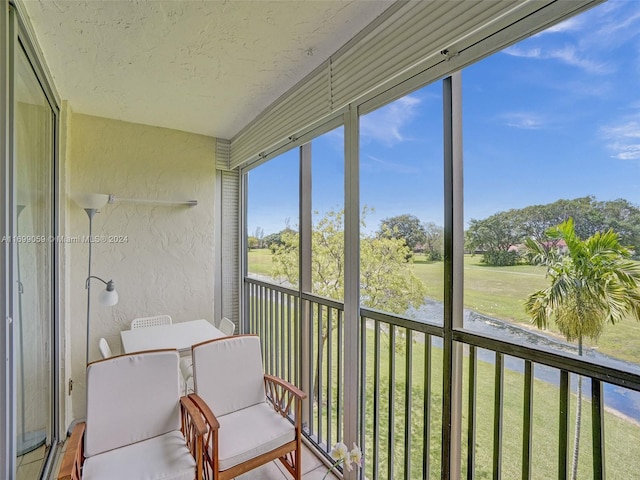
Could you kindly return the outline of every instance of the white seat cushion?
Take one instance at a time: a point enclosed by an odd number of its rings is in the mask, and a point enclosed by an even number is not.
[[[193,375],[192,357],[188,355],[188,357],[181,358],[180,363],[180,369],[182,373],[183,378],[186,379]]]
[[[292,423],[285,419],[266,403],[260,403],[252,406],[217,418],[220,424],[219,437],[219,470],[223,471],[257,456],[270,451],[295,439],[295,429]]]
[[[180,359],[180,365],[182,385],[181,387],[184,395],[187,395],[194,392],[193,372],[192,357],[185,357]]]
[[[151,352],[141,352],[107,359],[92,363],[87,368],[87,416],[84,443],[84,453],[87,458],[131,444],[159,436],[180,429],[181,423],[179,400],[182,387],[179,370],[179,357],[176,349]]]
[[[216,416],[220,417],[251,406],[265,402],[266,398],[264,386],[264,374],[262,363],[260,340],[257,336],[235,336],[222,338],[194,346],[192,350],[193,360],[193,372],[195,392],[206,402]]]
[[[93,456],[85,460],[83,470],[83,480],[190,480],[194,480],[196,464],[187,447],[181,432],[176,431]]]
[[[184,383],[185,395],[189,394],[194,393],[194,385],[193,378],[192,376],[188,378],[187,378]]]

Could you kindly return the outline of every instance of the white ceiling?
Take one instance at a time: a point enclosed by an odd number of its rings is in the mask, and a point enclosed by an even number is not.
[[[75,112],[170,128],[223,138],[231,138],[266,107],[321,63],[392,4],[393,0],[277,0],[124,1],[116,0],[22,0],[61,99],[68,101]]]

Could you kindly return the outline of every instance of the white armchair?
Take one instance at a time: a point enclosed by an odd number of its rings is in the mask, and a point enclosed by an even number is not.
[[[195,394],[188,395],[202,413],[207,423],[208,431],[204,439],[204,477],[216,480],[228,480],[273,460],[279,459],[296,480],[301,480],[301,415],[302,401],[307,395],[294,386],[279,378],[264,374],[262,364],[260,339],[250,334],[222,338],[192,346]]]
[[[225,334],[225,335],[230,336],[234,334],[235,332],[235,324],[230,319],[226,317],[222,317],[217,328]]]
[[[104,338],[100,338],[99,343],[99,349],[102,356],[102,358],[108,358],[113,356],[113,354],[109,345],[106,339]]]
[[[157,350],[113,357],[89,364],[87,368],[87,410],[86,421],[76,426],[69,441],[57,479],[82,480],[146,479],[155,478],[179,480],[201,480],[203,467],[202,460],[203,437],[206,428],[199,412],[186,397],[180,397],[178,354],[177,350]]]
[[[193,392],[193,377],[192,356],[181,358],[180,365],[181,372],[184,380],[184,394],[187,395]],[[235,332],[235,325],[231,320],[226,317],[222,317],[217,327],[221,332],[227,336],[232,336]]]

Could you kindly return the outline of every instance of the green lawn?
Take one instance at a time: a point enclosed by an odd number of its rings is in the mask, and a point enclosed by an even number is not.
[[[521,324],[529,328],[533,328],[524,309],[524,303],[529,294],[546,287],[548,283],[544,268],[525,265],[505,267],[489,267],[480,263],[481,256],[465,255],[464,272],[464,299],[465,307],[488,316]],[[636,363],[640,362],[640,323],[629,318],[619,324],[605,326],[603,333],[597,342],[585,342],[586,345],[594,346],[602,352],[621,359]],[[422,262],[418,261],[414,263],[414,272],[427,285],[429,297],[441,301],[443,297],[443,262]],[[553,324],[548,332],[561,337]]]
[[[391,345],[388,333],[382,330],[380,334],[379,389],[376,396],[374,370],[375,355],[374,332],[371,324],[367,330],[366,381],[365,442],[362,446],[365,458],[365,476],[373,479],[373,469],[377,468],[379,480],[389,480],[405,477],[404,452],[409,452],[410,466],[409,479],[423,479],[424,401],[428,402],[429,414],[429,447],[427,456],[430,480],[440,478],[441,446],[443,360],[441,348],[433,346],[430,364],[425,365],[425,338],[423,334],[415,334],[412,346],[410,398],[407,403],[405,374],[407,352],[406,339],[400,335],[403,329],[396,329],[396,343]],[[557,386],[535,379],[533,389],[534,395],[532,421],[532,479],[558,478],[559,448],[559,390]],[[506,369],[504,373],[502,456],[502,479],[521,478],[523,433],[524,376],[520,373]],[[493,479],[495,366],[489,362],[477,361],[476,406],[475,479]],[[621,418],[613,413],[605,412],[605,452],[607,479],[631,479],[640,467],[640,445],[637,441],[640,435],[640,425]],[[323,396],[322,435],[327,433],[327,409],[333,408],[333,422],[337,422],[335,409],[338,402],[337,363],[337,337],[335,332],[332,339],[333,358],[329,362],[325,344],[323,365],[332,364],[332,402],[328,401],[327,391],[328,371],[324,367],[322,374]],[[592,478],[591,403],[584,398],[578,478]],[[468,357],[465,353],[463,382],[462,427],[462,478],[466,478],[467,463],[468,403]],[[570,395],[570,453],[572,448],[576,395]],[[430,395],[425,395],[424,373],[427,367],[431,373]],[[410,405],[411,417],[409,431],[405,432],[406,403]],[[390,380],[390,356],[394,358],[394,382]],[[389,451],[393,452],[393,467],[389,466]],[[379,430],[377,443],[374,437],[374,424]],[[407,435],[410,439],[410,445],[405,444]],[[390,429],[390,419],[393,412],[393,423]],[[373,458],[379,461],[375,467]],[[334,436],[329,443],[336,441]]]
[[[465,307],[483,314],[496,318],[515,322],[532,328],[523,306],[528,294],[547,286],[543,268],[524,265],[505,267],[488,267],[480,263],[481,257],[466,255],[464,270],[464,297]],[[619,324],[606,326],[599,341],[590,343],[602,352],[635,363],[640,362],[640,322],[628,319]],[[442,301],[443,295],[443,262],[421,262],[422,255],[418,255],[413,266],[415,274],[427,285],[427,295],[435,300]],[[270,275],[272,268],[272,256],[268,249],[249,251],[249,272],[263,275]],[[557,330],[553,325],[550,333],[558,335]]]
[[[270,276],[273,266],[272,255],[270,249],[251,249],[248,254],[248,271],[251,273]]]
[[[394,415],[394,473],[391,478],[404,477],[405,360],[406,356],[405,340],[397,340],[395,348],[389,348],[388,336],[383,333],[380,361],[381,369],[380,415],[378,423],[381,430],[379,474],[381,479],[387,479],[387,440],[390,397],[388,392],[393,391]],[[558,470],[559,388],[546,382],[535,380],[534,387],[532,479],[558,478]],[[522,453],[524,376],[516,371],[504,370],[504,385],[502,479],[520,478]],[[606,444],[605,454],[608,479],[632,479],[640,467],[640,446],[637,441],[640,434],[640,426],[606,412],[605,417]],[[494,388],[495,366],[479,360],[476,396],[476,458],[475,479],[492,478]],[[424,381],[424,336],[416,334],[412,355],[411,412],[411,478],[422,478],[422,453]],[[431,362],[431,395],[429,400],[431,411],[430,434],[430,478],[440,478],[440,461],[442,397],[442,349],[433,347]],[[579,471],[579,478],[592,478],[592,462],[590,402],[584,400]],[[372,459],[373,447],[371,440],[373,429],[373,355],[367,355],[367,402],[366,429],[369,440],[365,446],[365,455]],[[466,475],[468,374],[465,358],[463,405],[463,479]],[[395,354],[395,384],[389,385],[389,352]],[[572,394],[570,430],[572,440],[576,397]],[[374,331],[367,331],[367,351],[373,352]],[[368,478],[372,477],[370,470],[365,472]]]

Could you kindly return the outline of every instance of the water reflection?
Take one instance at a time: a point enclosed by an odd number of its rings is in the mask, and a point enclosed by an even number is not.
[[[531,346],[565,353],[577,356],[577,346],[534,330],[511,323],[489,317],[470,310],[464,310],[464,329],[477,333],[502,339],[509,342],[526,346]],[[605,407],[612,409],[640,423],[640,392],[635,391],[605,383],[603,385]],[[595,363],[640,375],[640,365],[611,357],[593,349],[585,348],[583,358]],[[409,317],[419,321],[441,324],[444,317],[444,308],[440,302],[428,301],[424,305],[409,312]],[[560,373],[558,369],[535,363],[534,374],[535,378],[554,385],[559,385]],[[504,368],[521,373],[524,373],[524,361],[515,357],[504,356]],[[478,359],[490,363],[494,363],[495,355],[491,350],[478,349]],[[583,392],[588,393],[591,388],[591,382],[586,377],[583,381]],[[571,386],[573,391],[577,392],[577,375],[571,375]],[[442,347],[442,338],[433,338],[433,346]]]

